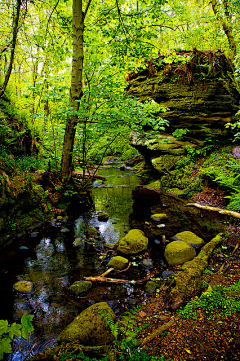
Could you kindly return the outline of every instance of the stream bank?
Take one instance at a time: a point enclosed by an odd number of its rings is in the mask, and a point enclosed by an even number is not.
[[[135,257],[131,258],[132,264],[129,270],[119,275],[127,280],[140,279],[153,270],[157,278],[161,279],[162,273],[167,270],[175,272],[174,268],[167,266],[164,260],[162,241],[164,235],[168,239],[178,232],[188,229],[203,237],[207,241],[226,227],[221,218],[215,214],[210,218],[209,213],[198,209],[188,210],[184,205],[188,200],[179,198],[164,192],[154,190],[139,184],[139,180],[131,169],[124,168],[120,171],[121,164],[107,164],[99,172],[107,178],[106,182],[96,182],[92,191],[96,209],[85,213],[78,213],[76,208],[72,218],[66,215],[59,216],[47,223],[43,226],[17,238],[15,243],[1,253],[1,293],[5,295],[1,318],[18,322],[25,311],[34,315],[34,333],[32,337],[33,342],[37,342],[36,352],[40,351],[47,346],[54,347],[59,332],[83,310],[93,303],[104,301],[109,302],[119,316],[134,306],[143,304],[149,299],[154,298],[156,288],[150,294],[145,285],[121,284],[114,285],[101,283],[93,284],[92,288],[88,294],[77,298],[69,292],[69,286],[85,276],[98,276],[106,271],[108,262],[114,254],[114,250],[106,249],[105,244],[110,241],[114,243],[126,232],[132,228],[142,229],[149,239],[149,247],[147,251]],[[34,291],[29,295],[18,294],[12,290],[13,284],[19,280],[31,281],[34,285]],[[156,223],[151,218],[152,214],[164,211],[168,216],[169,220],[163,228],[156,227]],[[92,239],[85,237],[85,231],[93,228],[97,230],[98,236]],[[97,214],[102,211],[107,212],[108,220],[100,221]],[[80,238],[82,241],[79,247],[74,247],[73,242]],[[152,265],[145,266],[143,260],[151,259]],[[114,277],[120,278],[117,273]]]

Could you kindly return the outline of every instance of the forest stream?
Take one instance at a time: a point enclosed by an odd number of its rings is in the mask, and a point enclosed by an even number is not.
[[[141,279],[153,270],[157,270],[155,277],[160,279],[163,271],[171,270],[165,263],[163,255],[162,239],[169,239],[178,232],[185,230],[191,231],[203,238],[206,242],[224,229],[223,218],[216,214],[209,217],[210,212],[205,213],[201,210],[183,207],[188,200],[175,197],[170,194],[157,192],[141,184],[141,180],[135,175],[133,170],[122,166],[121,162],[107,163],[98,171],[98,175],[105,177],[106,181],[94,181],[92,192],[95,210],[84,214],[78,214],[77,208],[75,218],[64,216],[51,220],[47,223],[16,237],[15,241],[1,252],[0,259],[1,263],[0,288],[2,302],[0,319],[6,319],[10,322],[19,322],[24,312],[34,315],[33,321],[34,331],[31,337],[31,344],[37,344],[34,349],[34,353],[42,351],[46,347],[52,347],[57,345],[57,338],[60,332],[82,311],[95,302],[106,301],[119,316],[127,309],[142,303],[148,297],[153,297],[146,291],[144,283],[137,285],[94,283],[89,293],[78,298],[69,292],[69,286],[74,282],[86,276],[99,276],[107,270],[107,265],[114,251],[105,247],[106,242],[116,243],[122,235],[132,228],[141,228],[149,239],[149,250],[145,254],[131,258],[132,265],[128,271],[113,276],[117,278],[134,279]],[[20,294],[13,290],[13,284],[21,280],[31,281],[34,285],[33,292],[26,294]],[[151,218],[152,213],[167,213],[168,221],[157,226]],[[91,242],[83,236],[86,230],[93,227],[98,230],[98,239]],[[17,339],[15,343],[15,352],[6,359],[20,361],[24,358],[18,350],[17,343],[21,341]],[[106,212],[109,218],[104,221],[98,221],[98,213],[102,211]],[[84,239],[79,247],[74,247],[73,242],[77,239]],[[22,349],[27,346],[23,344]]]

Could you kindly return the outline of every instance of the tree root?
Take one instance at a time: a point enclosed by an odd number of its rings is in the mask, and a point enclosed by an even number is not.
[[[237,212],[224,209],[222,209],[218,207],[205,206],[197,203],[189,203],[185,205],[188,206],[193,206],[202,209],[211,211],[215,211],[219,213],[220,214],[225,214],[233,217],[238,218],[240,219],[240,213]]]

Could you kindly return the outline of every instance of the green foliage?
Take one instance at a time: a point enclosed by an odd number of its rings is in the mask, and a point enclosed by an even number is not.
[[[150,356],[144,351],[139,347],[137,347],[138,342],[137,339],[138,334],[142,331],[145,326],[140,327],[136,327],[136,320],[139,310],[139,306],[126,313],[123,318],[119,322],[115,322],[109,314],[105,312],[99,312],[102,316],[105,322],[107,327],[109,327],[114,336],[115,340],[114,343],[116,351],[115,353],[117,356],[116,360],[137,361],[174,361],[171,359],[165,359],[163,355],[159,357]],[[106,360],[111,361],[113,357],[108,358],[108,356],[101,361]]]
[[[181,140],[182,140],[184,135],[186,135],[189,131],[189,130],[185,128],[186,129],[178,128],[171,134],[174,136],[180,139]]]
[[[33,172],[37,170],[42,169],[43,165],[41,160],[36,158],[32,156],[25,155],[23,156],[19,156],[15,158],[16,165],[18,166],[21,171],[26,172]]]
[[[7,320],[0,320],[0,360],[2,360],[4,355],[4,353],[12,353],[12,349],[11,344],[14,337],[15,336],[22,337],[28,340],[29,340],[30,335],[31,333],[34,329],[31,323],[32,319],[33,319],[33,315],[28,315],[25,312],[21,319],[21,324],[16,324],[15,322],[12,324],[10,326]]]
[[[240,193],[238,193],[239,197],[239,199],[235,199],[232,201],[227,205],[227,209],[231,211],[240,212]]]
[[[215,273],[210,270],[206,269],[205,269],[203,273],[206,275],[209,275],[210,276],[214,274]]]
[[[215,286],[212,291],[211,288],[202,294],[199,298],[197,297],[189,302],[187,304],[184,308],[182,308],[177,312],[184,318],[196,319],[202,314],[206,314],[214,311],[218,308],[218,314],[227,316],[240,311],[240,281],[228,287],[219,286]]]
[[[208,288],[208,283],[206,281],[202,280],[201,283],[201,288],[204,289]]]

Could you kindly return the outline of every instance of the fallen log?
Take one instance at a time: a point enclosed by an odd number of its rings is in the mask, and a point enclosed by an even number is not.
[[[192,206],[205,210],[211,211],[215,211],[219,213],[220,214],[224,214],[232,216],[240,219],[240,213],[237,212],[224,209],[222,209],[218,207],[205,206],[197,203],[189,203],[184,206]]]
[[[170,328],[176,321],[175,317],[174,319],[173,317],[171,320],[164,324],[160,326],[154,331],[143,340],[140,340],[139,342],[139,346],[141,347],[147,344],[152,341],[152,340],[163,332]]]
[[[180,270],[175,275],[170,285],[173,287],[170,292],[166,298],[168,303],[165,305],[173,310],[177,309],[181,306],[187,301],[200,292],[201,288],[201,277],[204,270],[208,266],[208,261],[215,247],[221,242],[222,238],[222,234],[220,233],[204,246],[201,250],[198,256],[194,258],[194,259],[183,264]]]
[[[106,181],[106,178],[102,176],[97,175],[93,173],[88,173],[90,174],[85,174],[84,178],[85,177],[86,178],[97,179],[101,180]],[[80,178],[84,177],[83,176],[83,172],[79,172],[73,171],[72,174],[77,177]]]

